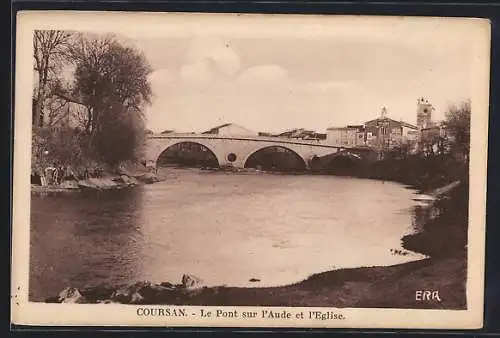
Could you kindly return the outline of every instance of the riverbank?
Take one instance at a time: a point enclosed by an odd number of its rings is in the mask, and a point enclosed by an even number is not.
[[[325,306],[332,307],[440,308],[455,309],[465,309],[466,251],[467,216],[458,209],[466,210],[467,190],[465,184],[454,184],[452,188],[435,190],[430,196],[437,198],[433,203],[438,212],[423,223],[420,233],[403,237],[402,243],[405,249],[422,253],[431,257],[424,260],[384,267],[378,266],[336,270],[315,274],[303,281],[290,285],[275,287],[205,287],[202,279],[186,274],[178,284],[174,281],[159,283],[140,282],[129,285],[100,286],[78,289],[68,288],[48,299],[49,302],[103,303],[140,304],[209,305]],[[438,291],[440,300],[422,301],[417,299],[417,291]]]
[[[85,191],[90,191],[116,190],[134,187],[143,184],[153,184],[168,179],[164,176],[149,172],[143,173],[125,173],[110,175],[112,174],[106,174],[102,177],[96,178],[91,178],[83,180],[67,180],[55,185],[54,184],[42,186],[33,184],[31,186],[31,192],[36,194],[59,193],[65,193]]]
[[[277,306],[332,307],[389,308],[464,309],[466,305],[464,279],[466,275],[466,260],[462,256],[437,259],[428,259],[386,267],[369,267],[337,270],[316,274],[305,280],[296,284],[279,287],[252,288],[191,286],[186,283],[173,284],[166,282],[157,284],[142,282],[120,287],[102,286],[84,289],[67,288],[58,296],[49,298],[45,302],[87,303],[154,304],[185,305],[228,306]],[[440,300],[422,301],[417,299],[416,291],[438,290]],[[183,279],[190,280],[190,276],[185,275]]]
[[[448,155],[441,155],[426,157],[419,155],[412,155],[404,158],[388,158],[383,160],[377,161],[360,160],[347,158],[338,158],[333,161],[327,156],[311,169],[314,174],[326,175],[345,176],[396,182],[410,186],[422,193],[437,189],[458,180],[467,182],[469,167],[468,163],[456,159],[452,156]]]

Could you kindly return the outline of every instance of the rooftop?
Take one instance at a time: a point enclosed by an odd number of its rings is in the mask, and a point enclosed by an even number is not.
[[[225,127],[231,126],[235,126],[239,128],[247,130],[249,132],[253,132],[250,130],[240,125],[238,125],[234,123],[225,123],[214,127],[207,131],[201,133],[204,134],[212,134],[217,133],[218,130]]]
[[[233,124],[231,123],[224,123],[226,124],[219,125],[214,127],[207,131],[201,133],[204,134],[211,134],[222,128]]]
[[[402,125],[412,129],[418,129],[418,127],[409,123],[405,122],[401,120],[396,120],[386,117],[378,117],[380,118],[373,119],[366,122],[364,123],[366,124],[377,121],[386,120],[388,120],[393,121],[393,122],[402,124]]]
[[[348,126],[338,127],[330,127],[326,129],[328,130],[334,130],[351,129],[360,129],[364,128],[364,125],[346,125]]]

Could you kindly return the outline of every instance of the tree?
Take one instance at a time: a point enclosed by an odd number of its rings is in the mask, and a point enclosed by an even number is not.
[[[49,127],[55,126],[66,120],[70,117],[70,105],[68,101],[62,99],[55,95],[52,95],[45,100],[44,106],[45,110],[44,115],[45,124]]]
[[[388,157],[391,159],[405,159],[409,157],[411,153],[412,147],[413,145],[409,142],[401,142],[388,151]]]
[[[134,48],[123,45],[112,36],[98,37],[91,37],[83,35],[78,38],[71,51],[71,55],[75,65],[75,81],[71,96],[73,101],[85,105],[88,109],[88,119],[85,128],[90,134],[98,131],[100,127],[100,116],[114,104],[119,104],[126,108],[124,111],[142,112],[144,105],[150,103],[151,89],[147,78],[152,70],[145,57]]]
[[[138,159],[141,149],[140,147],[144,142],[145,133],[144,120],[139,114],[123,111],[129,108],[116,104],[111,107],[111,109],[101,116],[100,123],[101,132],[96,133],[93,140],[93,145],[98,155],[109,165],[113,168],[117,168],[120,163],[124,161],[133,161]]]
[[[150,103],[152,94],[148,76],[152,70],[144,55],[134,48],[122,44],[113,36],[100,37],[84,35],[80,35],[72,46],[70,54],[75,66],[73,88],[66,93],[59,93],[61,97],[85,106],[86,114],[83,129],[91,136],[92,144],[105,161],[112,165],[116,165],[122,160],[129,160],[135,154],[141,133],[144,133],[144,121],[143,110],[146,105]]]
[[[38,30],[34,32],[33,41],[34,69],[36,77],[36,82],[33,95],[33,125],[38,126],[43,126],[45,117],[44,108],[46,101],[51,95],[52,88],[57,82],[59,70],[61,69],[67,49],[69,40],[71,33],[58,30],[46,30],[40,31]]]
[[[457,105],[450,105],[446,114],[445,124],[447,132],[452,138],[451,146],[457,151],[467,160],[469,155],[470,147],[470,130],[471,108],[471,101],[467,100]]]

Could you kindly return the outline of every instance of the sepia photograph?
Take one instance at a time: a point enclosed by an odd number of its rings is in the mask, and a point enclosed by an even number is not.
[[[225,14],[46,12],[18,13],[17,26],[13,246],[13,316],[30,324],[87,324],[276,326],[474,328],[482,326],[490,28],[488,20],[444,18]]]

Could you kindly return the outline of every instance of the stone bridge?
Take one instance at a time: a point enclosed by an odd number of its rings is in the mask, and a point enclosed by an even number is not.
[[[309,168],[309,162],[315,156],[320,157],[334,153],[347,148],[344,146],[337,146],[328,144],[324,141],[294,139],[275,137],[247,136],[227,136],[212,134],[172,134],[152,134],[148,136],[145,146],[144,153],[144,160],[155,164],[162,153],[174,145],[185,142],[190,142],[199,144],[205,146],[217,159],[220,166],[231,165],[238,168],[244,168],[247,160],[253,154],[262,149],[273,147],[279,147],[284,148],[298,155],[304,162],[306,168]]]

